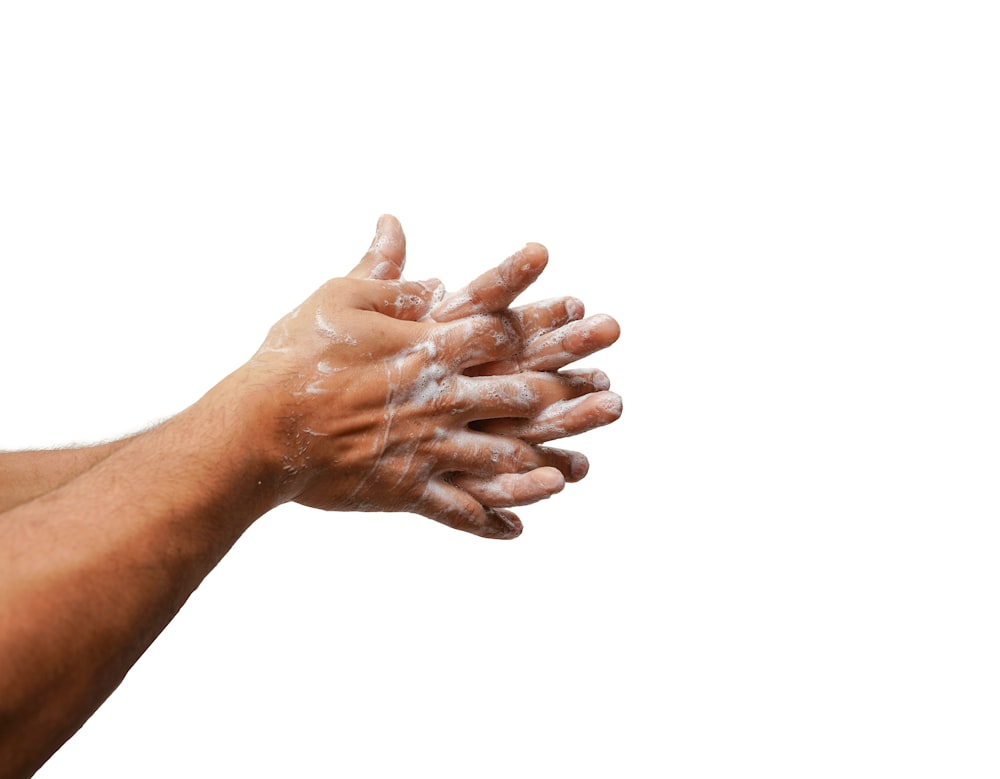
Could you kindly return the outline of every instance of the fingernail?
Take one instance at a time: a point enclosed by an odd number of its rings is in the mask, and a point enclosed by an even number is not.
[[[585,312],[585,307],[582,301],[576,298],[569,298],[566,302],[566,308],[568,316],[574,321],[582,318]]]

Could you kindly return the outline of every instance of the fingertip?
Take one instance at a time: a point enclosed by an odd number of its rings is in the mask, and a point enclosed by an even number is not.
[[[385,214],[378,219],[373,239],[367,252],[346,277],[381,280],[394,280],[400,278],[405,264],[405,237],[397,219],[391,215]]]
[[[586,456],[581,453],[575,452],[570,453],[569,476],[568,480],[571,482],[577,482],[583,479],[589,473],[589,461]]]
[[[565,303],[568,321],[576,321],[582,319],[585,313],[585,305],[582,300],[574,297],[568,297]]]
[[[425,288],[433,298],[442,292],[444,288],[443,282],[437,278],[432,278],[416,282]]]
[[[597,314],[592,317],[595,331],[599,330],[602,336],[602,341],[609,345],[617,341],[621,334],[621,327],[617,320],[613,317],[607,314]]]
[[[423,286],[428,293],[427,307],[422,316],[433,319],[433,312],[440,304],[446,294],[446,290],[443,282],[439,279],[435,278],[417,282]]]
[[[613,335],[613,342],[618,340],[621,334],[621,327],[617,320],[609,315],[604,315],[607,317],[609,330]]]
[[[566,484],[566,480],[562,473],[556,468],[551,466],[544,466],[536,469],[533,473],[537,483],[547,497],[557,494],[563,490]]]
[[[482,529],[481,537],[503,540],[511,540],[520,536],[523,531],[523,524],[516,514],[507,510],[486,507],[486,513],[490,520],[490,524]]]
[[[526,259],[529,259],[544,266],[548,262],[549,254],[547,248],[542,244],[535,242],[528,242],[524,247],[522,251]]]
[[[602,393],[602,397],[600,401],[601,406],[614,421],[621,417],[623,410],[623,402],[621,396],[614,392],[607,391]]]
[[[475,287],[478,282],[487,282],[488,287],[492,287],[496,282],[497,274],[501,283],[512,295],[505,300],[506,305],[535,281],[546,267],[548,260],[548,251],[543,245],[536,243],[529,243],[511,255],[493,271],[489,272],[475,281],[470,287]]]
[[[405,236],[398,220],[390,214],[383,214],[379,219],[376,226],[376,233],[370,248],[370,252],[378,254],[396,263],[401,266],[405,258]]]
[[[376,232],[379,233],[383,232],[387,229],[391,229],[400,226],[399,221],[393,214],[385,213],[379,216],[376,226]]]
[[[595,314],[583,320],[571,324],[565,331],[563,342],[564,347],[579,358],[583,356],[608,347],[615,343],[620,337],[621,329],[617,321],[611,316],[604,314]]]
[[[511,257],[511,261],[516,262],[519,272],[525,276],[518,282],[525,287],[536,280],[547,265],[549,257],[546,247],[538,243],[529,243]]]

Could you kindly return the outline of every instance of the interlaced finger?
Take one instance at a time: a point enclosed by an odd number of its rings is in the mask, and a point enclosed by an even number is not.
[[[481,275],[460,290],[446,295],[430,314],[431,318],[439,322],[452,321],[477,314],[496,313],[507,309],[520,294],[537,279],[546,266],[548,259],[547,249],[539,244],[531,243],[509,257],[498,266]]]
[[[476,422],[507,417],[534,418],[556,403],[607,389],[610,385],[608,378],[601,370],[573,372],[528,372],[495,376],[455,376],[452,381],[453,393],[449,400],[452,405],[451,412],[464,422]],[[484,429],[477,424],[477,429]]]
[[[493,434],[515,437],[533,444],[543,443],[580,434],[610,424],[618,419],[622,412],[622,399],[616,393],[603,391],[566,400],[556,401],[532,418],[507,418],[483,421],[476,424],[475,429]]]
[[[587,458],[578,452],[530,444],[520,439],[494,435],[468,429],[455,431],[441,438],[437,443],[434,459],[438,472],[459,473],[488,477],[503,473],[523,473],[533,469],[547,466],[557,468],[567,481],[574,482],[583,478],[589,469]]]
[[[428,482],[423,494],[414,509],[417,513],[440,522],[446,526],[485,538],[510,539],[517,537],[523,531],[523,526],[518,517],[510,511],[484,506],[474,499],[470,494],[440,477],[435,477]]]
[[[501,474],[491,477],[482,477],[465,474],[455,474],[450,477],[451,481],[483,505],[495,508],[507,508],[532,504],[555,495],[564,488],[566,481],[561,472],[551,467],[543,467],[521,474]]]
[[[579,321],[575,321],[533,339],[526,343],[520,353],[491,363],[469,368],[468,373],[472,375],[512,373],[524,370],[546,371],[557,370],[607,347],[614,343],[620,335],[620,328],[616,320],[607,315],[598,314]]]
[[[518,318],[510,311],[491,314],[479,314],[452,322],[437,325],[435,337],[443,354],[452,355],[452,364],[461,369],[497,361],[506,360],[519,352],[523,348],[524,339]]]

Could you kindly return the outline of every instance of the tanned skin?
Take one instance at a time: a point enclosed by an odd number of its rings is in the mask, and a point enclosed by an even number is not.
[[[532,243],[455,294],[445,296],[439,283],[402,280],[406,244],[397,220],[383,216],[371,249],[349,275],[328,282],[273,327],[258,352],[190,407],[155,428],[123,440],[89,448],[0,454],[0,777],[29,777],[89,718],[247,528],[271,509],[290,501],[325,510],[412,512],[484,538],[514,538],[523,527],[511,508],[547,498],[587,473],[586,457],[542,444],[614,422],[622,406],[603,372],[562,370],[570,362],[609,346],[618,338],[618,323],[606,316],[583,318],[583,304],[570,297],[510,308],[548,262],[544,248]]]

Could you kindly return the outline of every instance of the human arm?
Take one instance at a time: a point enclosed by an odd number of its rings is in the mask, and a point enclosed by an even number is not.
[[[211,406],[219,399],[209,396],[162,426],[124,445],[71,481],[0,516],[0,777],[28,777],[96,710],[242,531],[267,505],[266,491],[252,477],[254,465],[244,459],[251,441],[233,423],[232,412],[214,413]]]
[[[0,514],[20,504],[38,497],[69,482],[129,443],[135,436],[89,446],[40,450],[0,452]]]
[[[339,279],[330,282],[274,327],[258,353],[188,409],[150,431],[127,442],[70,481],[0,514],[0,777],[29,776],[90,716],[243,532],[269,509],[288,501],[333,510],[409,511],[482,536],[510,537],[520,532],[520,522],[506,508],[484,505],[449,481],[454,473],[484,476],[556,472],[570,479],[580,466],[574,455],[474,429],[473,425],[493,418],[531,418],[550,405],[594,390],[592,384],[534,372],[498,377],[465,375],[465,371],[510,357],[524,346],[523,324],[507,311],[444,323],[420,321],[431,305],[437,286],[410,282]]]
[[[523,370],[554,371],[614,344],[620,333],[616,320],[606,315],[584,318],[584,305],[578,298],[566,297],[542,301],[515,309],[526,337],[523,352],[503,361],[474,368],[480,374],[516,373]],[[29,451],[0,452],[0,513],[40,496],[72,480],[136,438],[130,437],[91,446]],[[466,316],[503,312],[536,280],[548,262],[548,252],[540,244],[529,244],[498,265],[449,295],[440,291],[433,308],[425,317],[437,321],[451,321]],[[621,398],[609,391],[610,383],[602,372],[592,371],[582,379],[591,382],[594,390],[580,398],[545,409],[535,422],[498,420],[480,424],[480,429],[519,436],[536,444],[572,436],[613,422],[621,415]],[[549,497],[562,489],[565,478],[550,468],[523,474],[505,474],[487,478],[456,474],[453,481],[484,503],[498,507],[523,505]],[[387,214],[379,220],[374,242],[359,264],[347,275],[352,278],[401,280],[406,251],[403,231],[397,219]],[[576,452],[577,471],[568,477],[575,482],[586,472],[586,458]]]
[[[476,367],[478,374],[516,373],[523,370],[557,370],[613,344],[619,335],[618,323],[605,314],[583,319],[584,305],[578,298],[564,297],[540,302],[514,309],[526,334],[523,352],[502,362]],[[0,513],[40,496],[72,480],[136,438],[131,436],[90,446],[26,451],[0,452]],[[441,296],[426,317],[438,321],[451,321],[466,316],[505,311],[538,277],[549,259],[546,249],[537,243],[528,245],[457,291]],[[615,421],[621,413],[621,399],[609,391],[610,383],[601,372],[593,372],[585,379],[591,381],[595,391],[568,403],[561,403],[544,411],[534,423],[525,420],[482,423],[480,429],[516,435],[537,444],[572,436]],[[524,505],[550,496],[561,490],[565,480],[551,469],[523,474],[506,474],[486,479],[465,475],[453,479],[482,502],[497,506]],[[348,276],[353,278],[400,279],[405,261],[405,238],[397,219],[388,215],[380,219],[376,236],[368,253]],[[586,458],[576,452],[577,471],[569,479],[578,480],[586,470]]]

